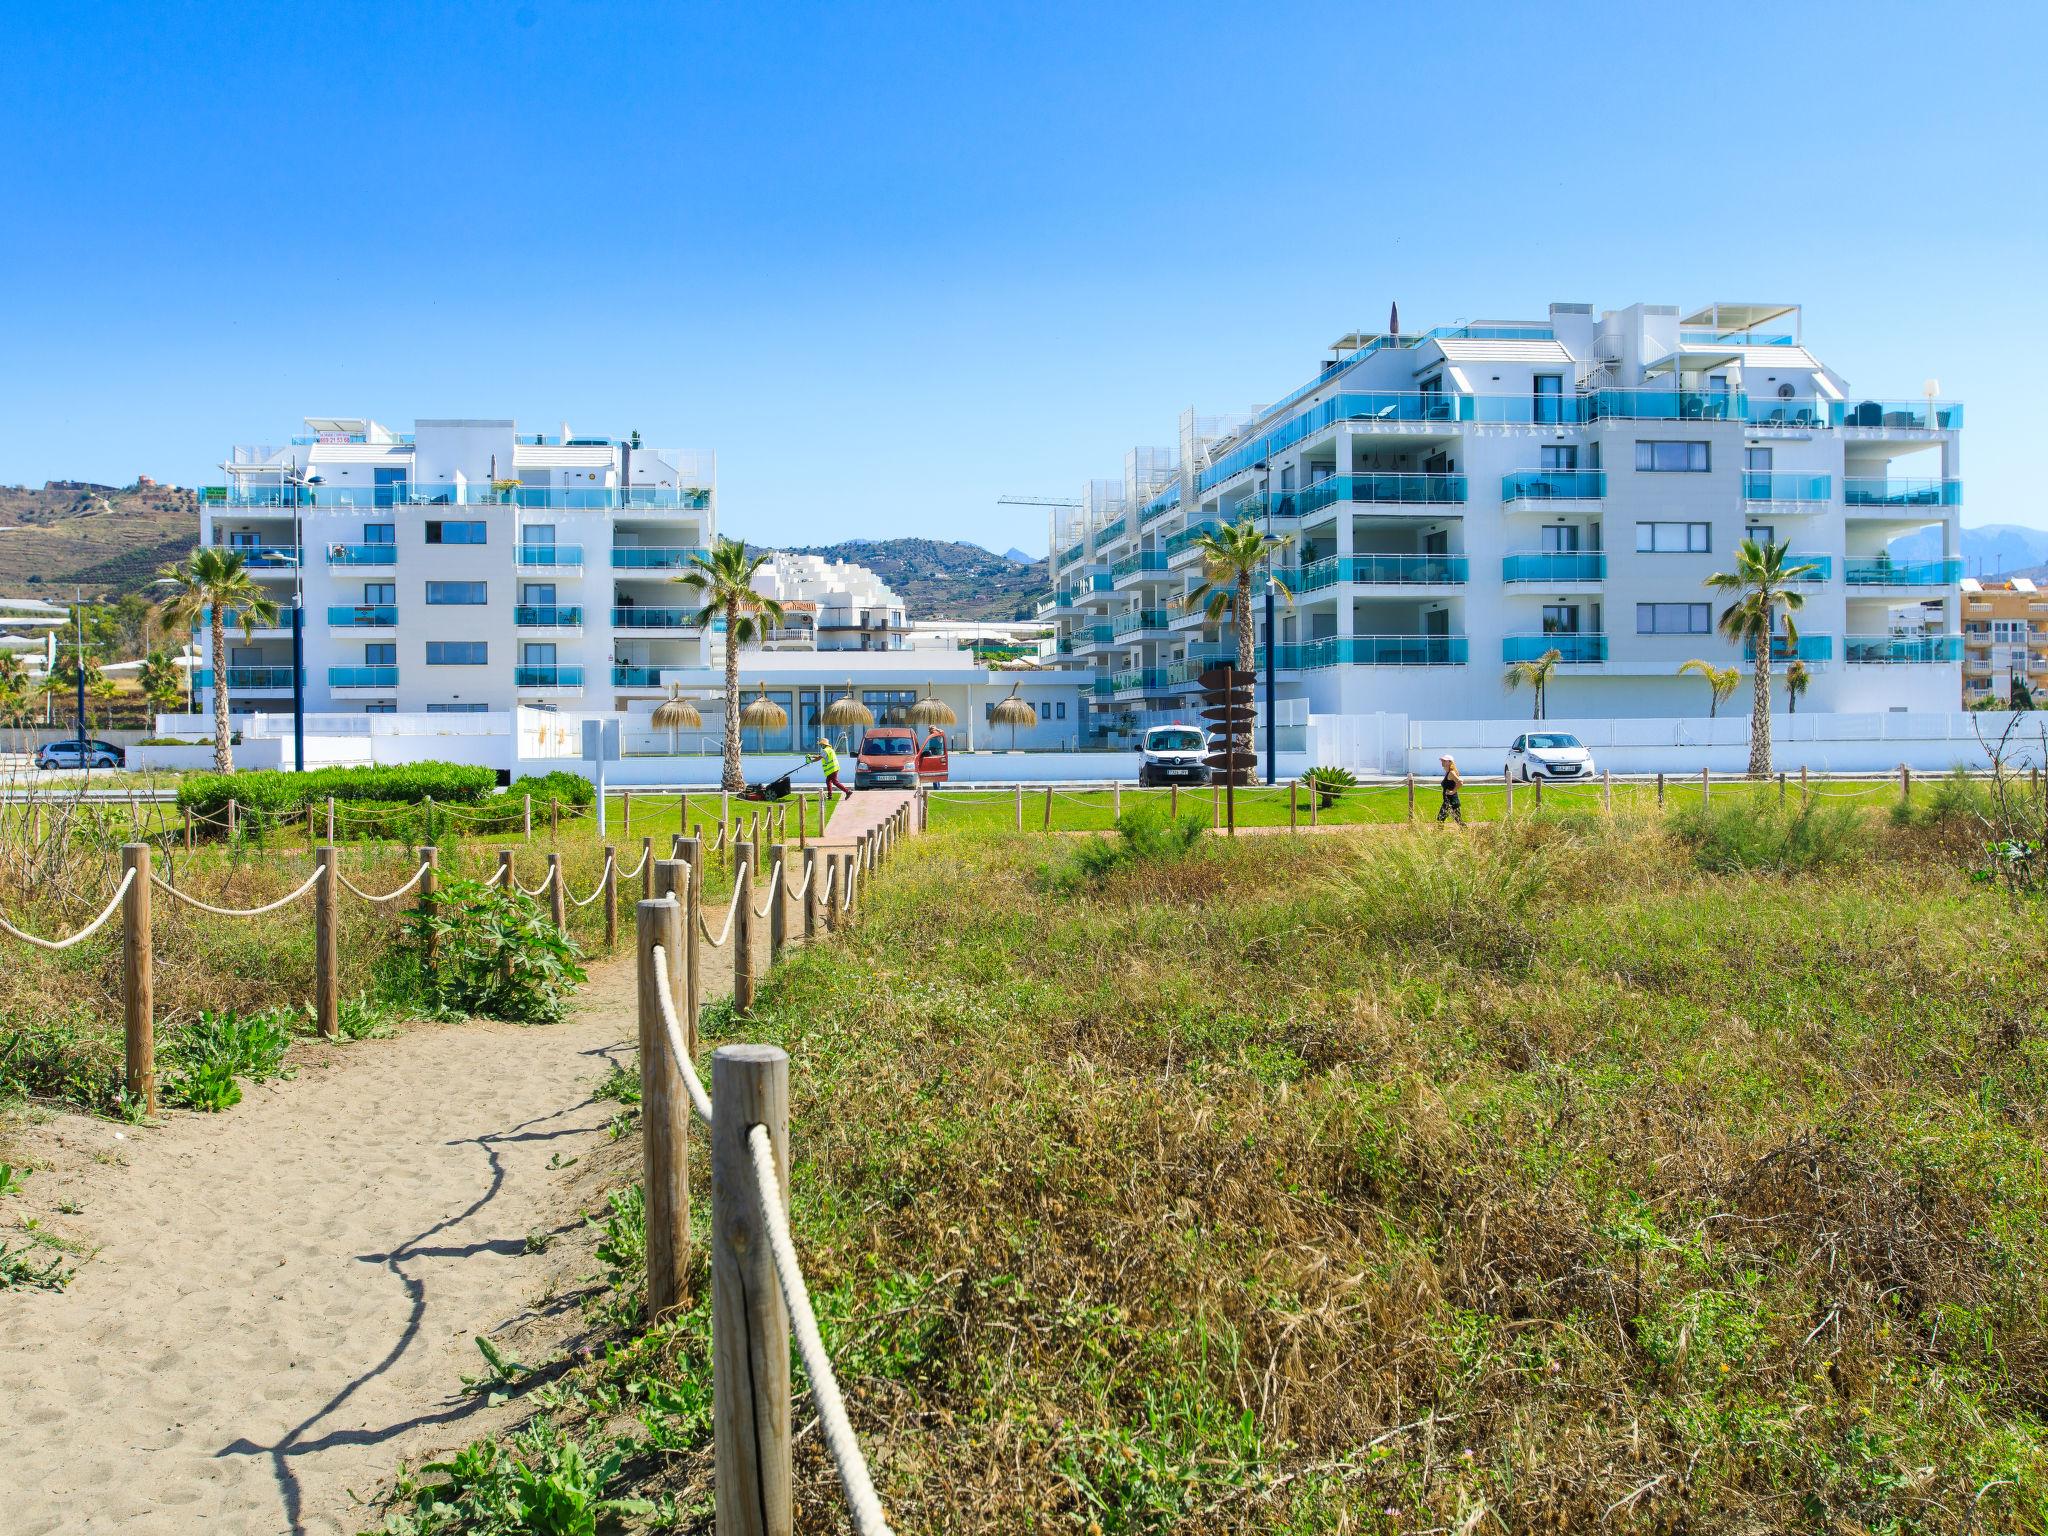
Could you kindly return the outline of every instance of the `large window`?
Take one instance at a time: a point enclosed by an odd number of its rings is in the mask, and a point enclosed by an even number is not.
[[[365,666],[395,666],[397,659],[395,642],[374,642],[365,644]]]
[[[1642,634],[1705,634],[1710,632],[1710,605],[1706,603],[1638,603],[1637,608],[1637,633]]]
[[[364,525],[362,542],[367,545],[390,545],[395,543],[395,523],[369,523]]]
[[[425,524],[425,540],[429,545],[446,544],[481,545],[486,543],[487,524],[483,521],[456,521],[428,520]]]
[[[425,648],[425,658],[428,665],[487,665],[487,641],[428,641]]]
[[[901,724],[906,722],[908,708],[918,700],[918,690],[869,690],[862,692],[862,701],[874,714],[878,724]]]
[[[1656,521],[1636,523],[1636,548],[1639,553],[1706,553],[1711,551],[1711,525],[1703,522]]]
[[[392,582],[364,582],[363,587],[363,596],[362,601],[364,606],[392,605],[396,603],[396,584]]]
[[[1636,468],[1640,471],[1663,472],[1707,472],[1710,468],[1709,444],[1703,441],[1643,440],[1636,443]]]
[[[487,583],[480,581],[428,581],[425,585],[425,600],[428,605],[482,605],[488,603]]]

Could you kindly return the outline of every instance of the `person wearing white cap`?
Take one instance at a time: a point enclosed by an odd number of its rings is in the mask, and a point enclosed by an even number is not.
[[[1455,819],[1460,825],[1464,825],[1460,792],[1462,782],[1453,757],[1444,753],[1439,760],[1444,771],[1440,784],[1442,799],[1437,820],[1440,824],[1447,819]]]

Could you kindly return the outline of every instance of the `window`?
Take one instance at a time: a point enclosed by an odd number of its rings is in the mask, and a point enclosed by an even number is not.
[[[425,585],[425,600],[428,605],[482,605],[488,602],[487,583],[479,581],[428,581]]]
[[[428,641],[426,645],[426,662],[430,665],[482,665],[487,663],[487,641]]]
[[[1544,605],[1542,612],[1542,631],[1545,635],[1560,634],[1578,634],[1581,629],[1581,610],[1577,604],[1567,605]]]
[[[481,545],[486,543],[487,524],[482,521],[452,521],[428,520],[425,525],[427,545],[444,544]]]
[[[390,605],[396,602],[396,587],[394,582],[365,582],[363,586],[363,596],[362,601],[365,606]]]
[[[395,543],[395,524],[387,523],[370,523],[363,526],[363,543],[370,545],[390,545]]]
[[[487,712],[489,705],[483,702],[475,703],[428,703],[425,710],[430,713],[482,713]]]
[[[387,666],[396,665],[396,644],[391,642],[380,642],[365,644],[365,664],[372,666],[382,665]]]
[[[524,583],[522,602],[530,606],[552,607],[557,604],[557,585],[553,583]]]
[[[558,657],[556,644],[552,642],[527,642],[522,645],[521,664],[527,666],[554,667],[557,663]]]
[[[556,525],[530,523],[522,526],[520,533],[520,541],[523,547],[553,547],[556,543]]]
[[[1067,706],[1065,701],[1059,701],[1054,705],[1055,711],[1054,719],[1065,720],[1067,713]]]
[[[920,696],[917,690],[870,690],[862,692],[862,701],[874,714],[878,724],[905,724],[908,709]]]
[[[1637,608],[1637,633],[1642,634],[1706,634],[1710,632],[1710,605],[1706,603],[1638,603]]]
[[[395,701],[373,701],[365,704],[363,710],[364,714],[394,714],[398,711]]]
[[[1636,467],[1638,471],[1663,472],[1706,472],[1710,469],[1709,444],[1703,441],[1643,440],[1636,443]]]
[[[1766,447],[1750,447],[1745,449],[1745,470],[1754,473],[1771,473],[1773,466],[1773,448]]]
[[[1575,525],[1552,525],[1541,528],[1541,549],[1547,553],[1577,553],[1581,547],[1581,529]]]
[[[1550,445],[1539,448],[1539,468],[1549,471],[1565,471],[1576,470],[1578,466],[1578,445]]]
[[[1639,553],[1706,553],[1711,551],[1711,525],[1704,522],[1637,522],[1636,527],[1636,548]]]

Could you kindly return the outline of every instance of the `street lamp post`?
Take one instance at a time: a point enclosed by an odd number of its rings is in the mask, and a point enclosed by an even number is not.
[[[80,767],[85,765],[87,736],[86,717],[85,657],[82,604],[79,588],[74,587],[74,618],[76,637],[76,701],[77,717],[76,730]]]
[[[1269,786],[1275,783],[1277,774],[1276,733],[1276,673],[1277,661],[1275,595],[1272,567],[1272,494],[1269,476],[1263,499],[1266,523],[1266,576],[1264,598],[1264,644],[1265,648],[1264,689],[1264,714],[1267,768],[1266,781]]]

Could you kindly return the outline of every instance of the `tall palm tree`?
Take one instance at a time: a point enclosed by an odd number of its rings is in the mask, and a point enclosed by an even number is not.
[[[1548,687],[1557,667],[1561,664],[1562,657],[1560,649],[1553,648],[1547,650],[1535,659],[1516,662],[1507,668],[1504,679],[1506,687],[1511,691],[1524,683],[1532,687],[1534,698],[1533,720],[1545,719]]]
[[[200,547],[184,561],[164,566],[158,575],[175,589],[162,605],[162,623],[173,632],[188,632],[204,613],[209,619],[213,671],[214,755],[217,772],[233,772],[226,644],[226,625],[231,614],[247,638],[253,640],[255,628],[275,625],[279,619],[279,606],[250,575],[241,552],[217,547]]]
[[[1810,672],[1804,660],[1793,659],[1786,668],[1785,677],[1789,714],[1796,714],[1798,701],[1810,684]]]
[[[752,589],[752,576],[771,558],[767,552],[750,556],[742,542],[719,536],[711,553],[691,557],[691,569],[673,578],[705,600],[691,622],[707,632],[721,619],[725,625],[723,751],[722,788],[733,792],[745,787],[741,769],[740,652],[742,645],[761,636],[769,624],[780,624],[784,615],[780,604]]]
[[[1817,568],[1811,564],[1788,565],[1788,544],[1744,538],[1737,547],[1735,570],[1708,576],[1704,583],[1714,590],[1738,594],[1720,616],[1717,626],[1726,637],[1750,645],[1755,658],[1748,772],[1751,777],[1768,777],[1772,770],[1770,654],[1778,610],[1784,609],[1784,634],[1796,653],[1798,637],[1791,615],[1803,606],[1804,596],[1792,585]]]
[[[1193,542],[1201,557],[1203,581],[1183,599],[1187,611],[1203,610],[1209,623],[1220,623],[1227,612],[1234,620],[1238,668],[1247,675],[1254,671],[1255,647],[1252,589],[1258,571],[1293,542],[1293,535],[1272,535],[1262,532],[1248,515],[1241,523],[1201,535]],[[1291,591],[1275,576],[1275,589],[1292,605]]]
[[[1740,671],[1734,667],[1720,668],[1703,658],[1693,658],[1682,663],[1677,670],[1680,674],[1697,673],[1710,685],[1710,719],[1717,716],[1719,704],[1731,695],[1740,684]]]

